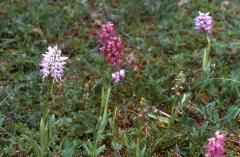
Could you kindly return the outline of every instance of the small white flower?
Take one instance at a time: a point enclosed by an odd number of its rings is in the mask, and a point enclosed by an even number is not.
[[[118,71],[114,73],[112,73],[112,79],[115,85],[116,84],[119,82],[120,82],[120,79],[121,81],[124,77],[125,79],[125,70],[121,70],[119,71]]]

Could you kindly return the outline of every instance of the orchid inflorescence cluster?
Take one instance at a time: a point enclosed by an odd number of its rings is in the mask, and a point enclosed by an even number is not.
[[[197,32],[204,33],[208,35],[211,34],[213,25],[213,20],[211,16],[210,17],[209,12],[205,13],[203,13],[199,11],[199,17],[198,15],[195,19],[195,28]]]
[[[111,65],[111,66],[113,69],[122,67],[123,57],[123,53],[122,48],[123,50],[122,42],[121,38],[116,36],[116,31],[112,22],[108,22],[107,24],[102,26],[100,30],[100,33],[98,41],[99,43],[99,51],[98,49],[99,54],[104,55],[106,56],[106,60],[107,64]]]
[[[111,65],[112,69],[120,69],[122,68],[123,58],[123,50],[122,41],[120,37],[116,36],[116,31],[114,26],[112,22],[109,22],[105,25],[104,25],[101,27],[98,41],[99,43],[98,53],[105,56],[106,58],[106,63],[109,65]],[[121,70],[114,73],[112,73],[112,79],[114,83],[115,84],[116,84],[122,79],[125,77],[125,70]]]
[[[43,78],[44,79],[50,76],[52,77],[54,83],[62,81],[62,79],[64,72],[64,67],[68,58],[69,57],[62,57],[61,54],[61,50],[56,46],[53,47],[49,46],[48,49],[49,50],[42,55],[43,57],[40,64],[40,72]]]
[[[225,134],[221,134],[218,130],[215,134],[215,137],[208,139],[208,143],[206,147],[206,157],[225,157],[224,145],[225,141]]]

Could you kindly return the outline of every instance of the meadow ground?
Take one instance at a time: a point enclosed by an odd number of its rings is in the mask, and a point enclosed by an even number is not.
[[[224,146],[227,156],[240,156],[240,115],[240,61],[240,6],[240,0],[234,0],[224,1],[218,0],[62,0],[0,0],[0,157],[13,157],[36,156],[35,146],[30,139],[41,145],[39,130],[39,124],[48,84],[42,78],[39,73],[42,54],[47,51],[48,46],[57,44],[62,50],[63,55],[68,57],[63,79],[64,81],[56,85],[49,101],[52,115],[54,115],[57,122],[52,139],[43,155],[56,157],[83,156],[103,156],[130,157],[171,156],[187,156],[191,157],[204,156],[207,141],[218,130],[226,134],[226,141]],[[117,33],[123,40],[125,78],[117,85],[112,84],[110,92],[105,125],[100,125],[104,102],[101,100],[109,97],[101,90],[106,91],[112,69],[105,64],[103,57],[98,54],[98,35],[100,26],[110,21],[114,23]],[[202,68],[203,51],[207,43],[205,36],[194,29],[194,20],[199,11],[210,12],[214,22],[211,38],[211,70],[206,74]]]

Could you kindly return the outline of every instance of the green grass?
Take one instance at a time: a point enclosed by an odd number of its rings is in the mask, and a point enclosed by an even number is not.
[[[94,144],[96,133],[100,129],[96,126],[101,115],[101,90],[105,83],[106,77],[110,77],[110,73],[106,75],[102,73],[107,67],[104,63],[102,57],[97,55],[97,32],[101,24],[111,21],[115,24],[118,34],[123,39],[126,62],[132,59],[135,67],[126,64],[127,78],[118,85],[112,87],[108,107],[108,121],[103,131],[104,138],[98,146],[105,145],[105,150],[100,154],[107,156],[142,156],[146,157],[155,156],[173,156],[177,154],[192,157],[204,155],[207,139],[213,136],[216,130],[226,131],[229,135],[233,135],[239,144],[240,125],[239,108],[240,69],[239,12],[240,1],[232,0],[224,10],[221,0],[211,0],[191,1],[181,6],[178,5],[179,0],[88,0],[66,0],[58,1],[36,0],[11,0],[0,2],[0,142],[0,156],[35,156],[31,144],[25,140],[23,135],[27,135],[39,142],[39,124],[46,86],[38,71],[42,53],[46,52],[48,45],[56,44],[60,46],[64,55],[69,57],[63,84],[60,84],[54,94],[54,105],[51,106],[52,112],[60,122],[56,128],[54,142],[49,147],[49,156],[88,156],[84,146]],[[209,11],[214,19],[214,27],[212,37],[211,63],[215,65],[208,76],[204,75],[202,69],[202,61],[203,51],[207,42],[204,36],[194,31],[194,19],[198,14],[199,9],[204,12]],[[238,152],[226,144],[227,156],[239,156],[240,147],[238,144]],[[155,108],[171,115],[170,119],[159,113],[153,113]],[[184,81],[176,80],[182,70],[184,75]],[[176,87],[177,91],[171,88]]]

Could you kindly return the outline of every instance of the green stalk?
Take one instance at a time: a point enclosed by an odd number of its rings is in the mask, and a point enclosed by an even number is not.
[[[49,99],[51,95],[52,88],[52,84],[53,84],[50,80],[48,85],[47,83],[47,90],[45,98],[44,106],[43,113],[43,119],[44,123],[45,123],[48,117],[49,111],[50,113],[49,104]]]
[[[47,84],[47,90],[46,92],[44,105],[43,109],[43,113],[42,117],[40,121],[40,138],[41,144],[40,142],[41,147],[41,151],[43,152],[44,155],[47,151],[47,149],[49,142],[49,127],[51,127],[49,123],[49,114],[50,110],[49,99],[51,97],[52,87],[52,83],[53,85],[52,81],[49,81],[49,84]]]
[[[166,128],[171,129],[174,123],[174,121],[176,117],[177,112],[176,111],[177,101],[178,103],[179,98],[175,96],[174,98],[173,105],[171,111],[171,115],[170,113],[171,117],[169,118],[169,122],[167,126],[169,126]]]
[[[208,42],[207,46],[204,51],[203,62],[203,68],[204,72],[209,72],[210,70],[210,59],[209,58],[211,50],[211,41],[208,35],[207,37],[207,42]]]

